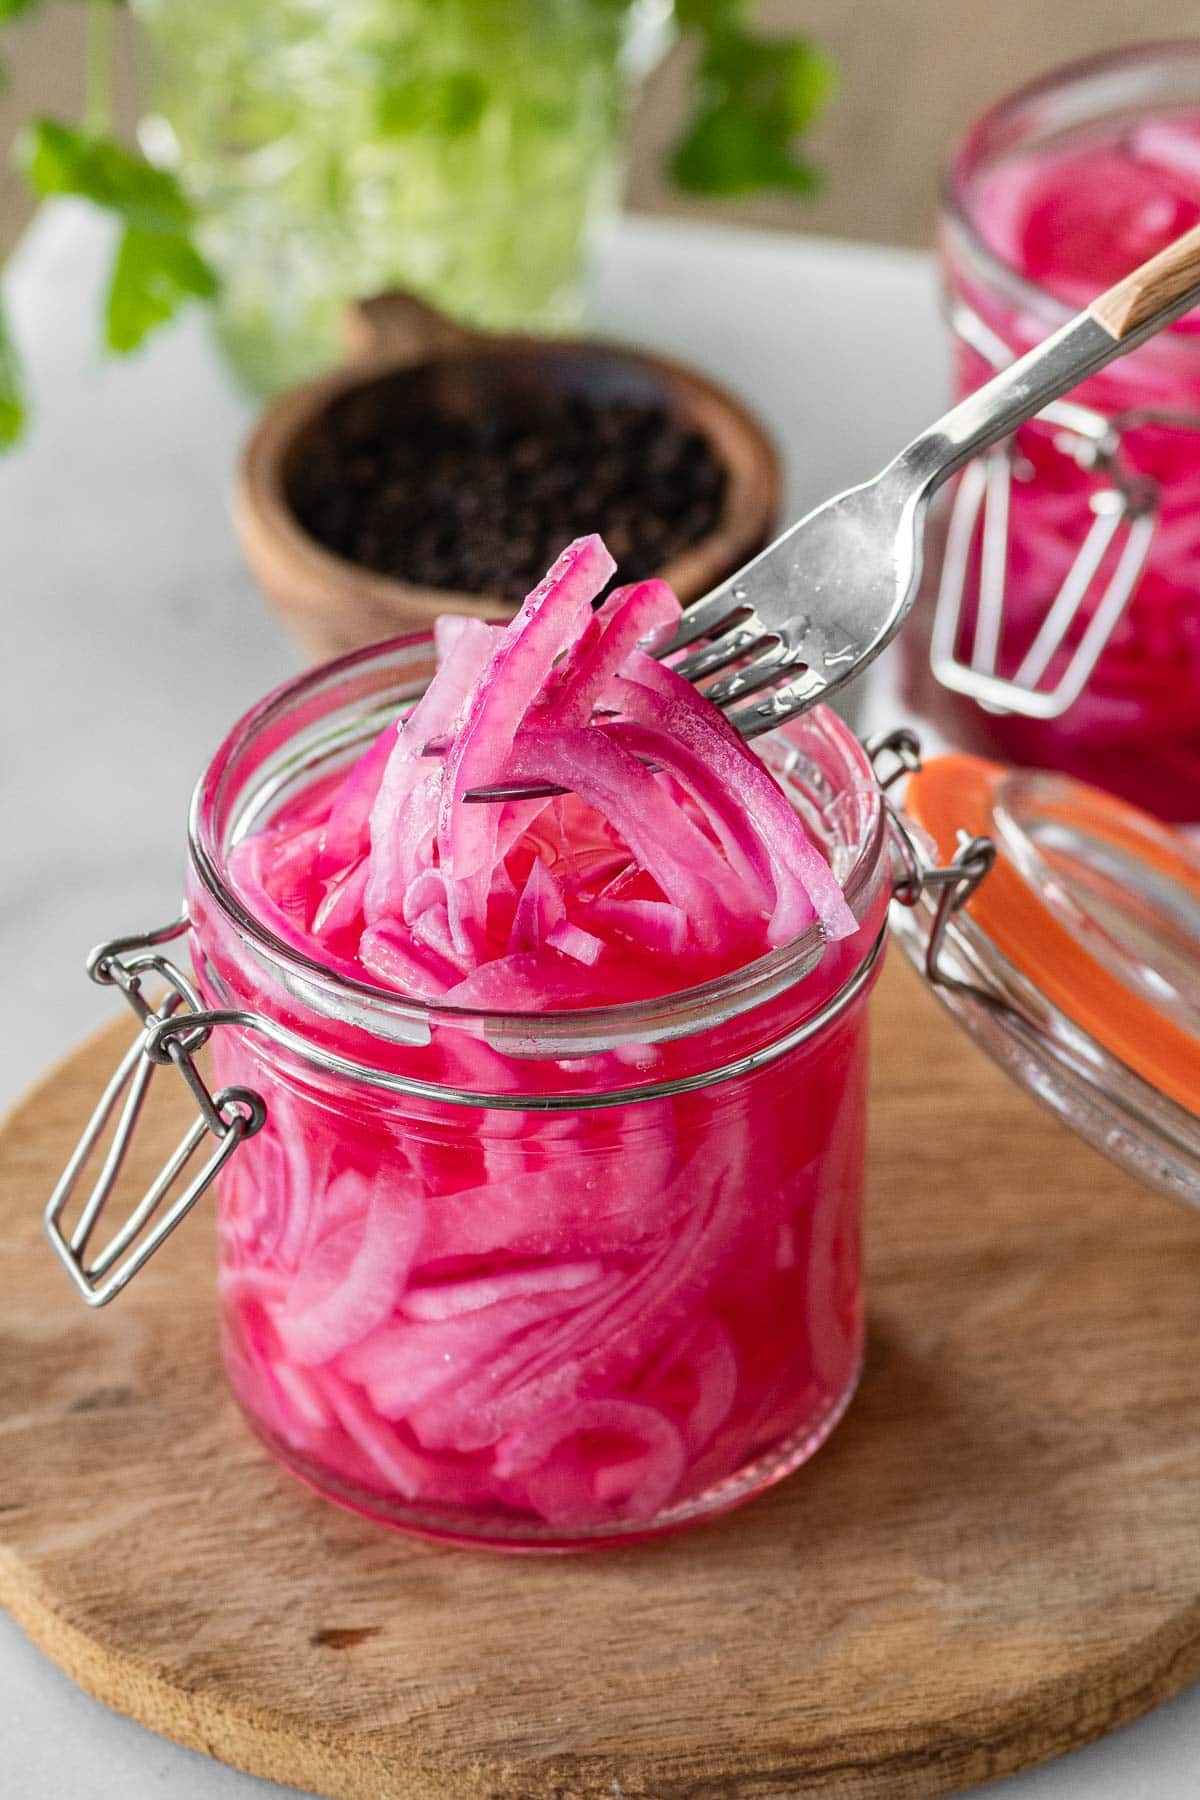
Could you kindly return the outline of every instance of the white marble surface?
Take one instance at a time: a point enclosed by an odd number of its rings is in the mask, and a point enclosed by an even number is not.
[[[133,364],[104,364],[92,350],[92,300],[107,249],[106,233],[85,213],[64,205],[40,220],[13,262],[7,284],[14,322],[29,363],[39,414],[30,444],[0,467],[0,541],[4,551],[0,648],[0,952],[3,981],[0,1105],[6,1105],[77,1038],[112,1013],[112,1001],[85,981],[82,958],[95,940],[166,920],[177,908],[187,794],[206,757],[237,713],[296,664],[244,573],[227,512],[232,461],[249,414],[227,385],[195,318],[161,339]],[[720,374],[761,410],[787,455],[789,504],[796,510],[869,472],[934,411],[945,384],[931,270],[922,257],[815,241],[642,221],[621,226],[597,269],[594,317],[607,332],[653,344]],[[162,1792],[180,1800],[229,1800],[282,1791],[164,1742],[88,1700],[0,1616],[0,1795],[17,1800],[135,1800]],[[988,1789],[999,1800],[1194,1800],[1200,1792],[1200,1689],[1134,1726],[1064,1761]],[[868,701],[870,725],[899,720],[886,659]]]

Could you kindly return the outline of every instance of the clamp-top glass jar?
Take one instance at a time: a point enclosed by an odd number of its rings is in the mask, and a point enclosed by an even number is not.
[[[1194,315],[1094,378],[962,475],[951,515],[934,631],[933,669],[946,686],[1008,709],[977,720],[1007,757],[1073,773],[1168,819],[1200,820],[1200,328]],[[1142,260],[1200,219],[1200,46],[1200,40],[1124,50],[1056,72],[995,105],[971,127],[951,163],[941,229],[944,280],[960,392],[972,389]]]
[[[94,979],[122,990],[141,1026],[45,1210],[49,1238],[84,1299],[100,1306],[119,1292],[217,1177],[223,1341],[229,1377],[250,1423],[276,1457],[325,1496],[390,1525],[471,1544],[530,1549],[582,1548],[670,1531],[735,1505],[797,1468],[827,1437],[853,1394],[863,1343],[860,1242],[866,1118],[867,998],[883,952],[890,900],[903,947],[962,1024],[1020,1083],[1136,1176],[1200,1205],[1200,861],[1184,840],[1091,789],[1017,776],[971,757],[941,757],[922,769],[911,734],[900,731],[865,752],[836,716],[819,707],[758,746],[829,859],[858,927],[832,944],[815,928],[733,973],[667,997],[586,1010],[507,1014],[409,1001],[315,962],[250,913],[229,880],[229,861],[243,840],[343,768],[422,692],[434,668],[429,640],[409,639],[355,653],[282,687],[237,724],[201,779],[192,809],[186,915],[159,931],[102,945],[90,960]],[[155,1182],[99,1251],[90,1242],[113,1191],[153,1073],[173,1063],[196,1098],[199,1116]],[[82,1208],[75,1197],[112,1118],[117,1128]],[[169,944],[187,934],[194,976],[176,966]],[[195,1175],[191,1159],[209,1137],[216,1146]],[[216,1092],[195,1059],[207,1043]],[[903,813],[888,792],[907,776]]]
[[[223,1344],[230,1381],[254,1430],[291,1470],[328,1497],[385,1522],[435,1535],[505,1547],[568,1548],[671,1529],[733,1505],[797,1467],[823,1441],[850,1400],[862,1353],[860,1233],[866,1112],[866,1000],[883,947],[892,865],[885,810],[868,758],[832,713],[814,714],[766,753],[828,853],[859,924],[854,936],[826,945],[818,929],[732,975],[668,998],[581,1012],[503,1014],[422,1004],[336,976],[282,942],[244,908],[227,874],[230,849],[308,786],[344,767],[420,692],[434,669],[427,640],[409,640],[346,658],[282,688],[235,727],[199,784],[192,812],[186,906],[194,991],[168,960],[165,933],[101,950],[94,972],[131,992],[145,1021],[144,975],[166,976],[172,991],[146,1027],[152,1055],[196,1074],[191,1054],[205,1032],[220,1090],[208,1110],[223,1134],[218,1217]],[[117,1291],[141,1257],[126,1233],[90,1263],[85,1234],[58,1231],[77,1165],[50,1208],[58,1250],[93,1304]]]

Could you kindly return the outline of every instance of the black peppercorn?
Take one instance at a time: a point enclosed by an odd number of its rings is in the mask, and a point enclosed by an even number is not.
[[[720,517],[726,473],[705,435],[681,426],[658,402],[571,395],[500,401],[487,413],[456,415],[425,402],[416,407],[385,379],[334,403],[309,433],[288,480],[288,499],[302,527],[330,550],[374,570],[420,586],[498,595],[519,603],[567,541],[586,532],[599,531],[618,560],[621,581],[651,575],[712,530]]]

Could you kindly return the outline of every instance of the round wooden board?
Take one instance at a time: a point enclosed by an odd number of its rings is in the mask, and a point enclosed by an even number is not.
[[[1200,1429],[1200,1220],[1128,1181],[1022,1096],[967,1043],[895,957],[877,992],[869,1225],[871,1347],[860,1393],[844,1424],[810,1466],[752,1505],[706,1528],[651,1546],[570,1559],[510,1559],[420,1544],[360,1522],[315,1499],[273,1465],[242,1426],[224,1387],[216,1349],[211,1230],[195,1218],[112,1308],[93,1316],[78,1302],[40,1236],[41,1205],[129,1028],[93,1039],[43,1082],[0,1133],[0,1222],[5,1300],[0,1316],[0,1598],[38,1644],[90,1692],[156,1730],[243,1768],[339,1800],[521,1800],[823,1795],[923,1800],[1047,1759],[1144,1711],[1200,1674]],[[161,1081],[138,1160],[144,1175],[183,1125],[186,1097]]]

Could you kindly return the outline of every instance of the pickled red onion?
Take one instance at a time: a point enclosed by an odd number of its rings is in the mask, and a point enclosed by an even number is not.
[[[570,545],[507,629],[470,618],[440,622],[438,674],[401,728],[389,725],[328,796],[323,818],[307,807],[292,830],[286,815],[236,849],[232,868],[250,906],[289,943],[417,999],[534,1010],[650,994],[697,984],[796,937],[818,920],[830,940],[856,928],[833,872],[771,774],[713,705],[671,669],[646,653],[669,635],[679,619],[679,605],[661,580],[617,590],[593,608],[614,564],[598,538]],[[522,779],[562,785],[577,797],[566,810],[542,799],[478,805],[465,799],[472,788]]]
[[[804,1047],[803,1099],[795,1102],[782,1064],[733,1087],[593,1112],[483,1109],[456,1135],[433,1116],[418,1124],[255,1070],[267,1101],[268,1126],[240,1152],[227,1180],[222,1209],[222,1262],[228,1367],[249,1412],[302,1468],[328,1471],[336,1492],[536,1521],[560,1533],[635,1526],[827,1416],[852,1377],[860,1324],[855,1297],[811,1296],[801,1260],[780,1261],[777,1241],[803,1242],[807,1210],[826,1207],[825,1243],[852,1237],[858,1189],[824,1193],[817,1174],[824,1137],[837,1120],[843,1091],[861,1108],[862,1036],[848,1023],[828,1064]],[[340,972],[439,1007],[513,1013],[604,1007],[691,988],[813,929],[832,942],[858,930],[832,870],[773,776],[713,707],[652,655],[678,623],[679,605],[659,581],[618,590],[594,608],[613,566],[598,539],[573,544],[506,629],[462,619],[438,624],[439,671],[401,728],[391,724],[340,779],[317,786],[230,852],[230,872],[249,908],[290,946]],[[514,1078],[492,1041],[454,1031],[455,1079],[486,1091]],[[559,783],[568,794],[478,805],[465,798],[473,787],[524,779]],[[806,1320],[818,1308],[834,1321],[836,1370],[814,1383]],[[792,1405],[792,1419],[772,1437],[755,1423]],[[538,1067],[517,1063],[518,1078],[537,1093]],[[634,1064],[657,1046],[622,1045]]]

